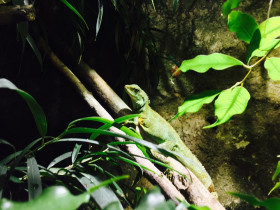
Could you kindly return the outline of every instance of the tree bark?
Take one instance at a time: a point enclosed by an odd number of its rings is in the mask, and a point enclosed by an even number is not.
[[[20,6],[18,5],[16,6],[0,6],[0,25],[14,24],[17,23],[25,21],[34,21],[35,19],[35,10],[33,6],[33,5]]]

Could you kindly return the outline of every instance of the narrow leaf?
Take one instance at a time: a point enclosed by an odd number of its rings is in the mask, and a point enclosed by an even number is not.
[[[243,113],[246,108],[248,102],[250,98],[250,95],[248,91],[243,87],[234,87],[236,88],[226,90],[221,92],[218,98],[215,102],[215,114],[218,118],[216,122],[211,125],[203,127],[205,128],[211,128],[224,123],[226,122],[234,115]]]
[[[75,146],[73,150],[71,158],[72,162],[73,164],[77,158],[77,157],[82,146],[81,144],[75,144]]]
[[[79,12],[66,0],[59,0],[65,5],[73,12],[80,18],[85,25],[88,30],[89,30],[89,28],[85,20]]]
[[[99,32],[102,21],[103,13],[103,2],[102,0],[98,0],[98,15],[96,25],[96,38],[98,34],[98,32]]]
[[[222,13],[225,20],[228,16],[228,14],[240,4],[241,0],[228,0],[223,4],[222,9]]]
[[[266,60],[264,64],[264,67],[267,69],[269,77],[274,80],[280,80],[280,58],[272,57],[267,59]]]
[[[5,79],[0,79],[0,88],[7,88],[13,90],[15,90],[25,101],[29,107],[32,113],[38,130],[42,138],[44,138],[46,134],[47,130],[47,126],[46,117],[41,107],[40,106],[33,97],[26,92],[20,89],[19,89],[12,83],[9,80]]]
[[[248,195],[244,194],[234,193],[230,192],[229,194],[234,195],[232,196],[239,197],[241,199],[246,201],[251,204],[255,206],[263,206],[268,210],[273,210],[280,209],[280,198],[270,198],[263,201],[260,200],[253,196]]]
[[[275,180],[276,178],[280,173],[280,162],[279,160],[275,171],[273,175],[272,180]]]
[[[120,205],[118,205],[118,209],[123,209],[122,205],[121,205],[120,201],[113,191],[111,189],[109,186],[103,186],[91,193],[91,197],[93,198],[95,202],[99,207],[101,209],[103,209],[110,205],[112,202],[116,202]],[[100,179],[100,177],[95,176],[88,174],[82,174],[85,175],[80,178],[78,178],[78,181],[83,185],[86,190],[90,189],[90,188],[99,184],[102,183],[103,180]]]
[[[28,34],[28,23],[27,21],[25,22],[19,23],[17,24],[17,28],[19,32],[22,42],[22,52],[24,52],[26,42]]]
[[[248,14],[237,11],[234,11],[230,13],[228,17],[228,25],[229,29],[231,32],[235,32],[238,38],[243,41],[249,44],[253,36],[256,29],[258,29],[258,25],[253,17]]]
[[[28,34],[26,38],[26,39],[31,47],[40,65],[41,69],[42,72],[43,68],[43,63],[41,54],[33,38]]]
[[[3,139],[0,139],[0,144],[5,144],[13,148],[14,151],[16,151],[15,147],[13,146],[15,145],[13,145],[7,141]]]
[[[200,110],[201,107],[205,104],[211,103],[215,98],[221,91],[219,90],[208,90],[199,94],[188,96],[182,105],[178,107],[178,112],[171,120],[175,119],[178,117],[183,115],[188,112],[190,113],[194,113]]]
[[[277,182],[274,186],[270,191],[268,194],[269,195],[275,190],[280,188],[280,182]]]
[[[244,65],[242,62],[237,59],[227,55],[219,53],[213,53],[215,54],[205,55],[199,55],[192,59],[188,60],[184,60],[181,65],[178,69],[184,72],[186,72],[189,70],[193,70],[199,73],[204,73],[210,69],[211,68],[212,68],[216,70],[222,70],[233,66]]]
[[[31,157],[27,159],[27,167],[28,185],[28,190],[29,200],[32,200],[39,196],[42,192],[42,186],[40,174],[37,162],[34,157]]]
[[[5,184],[7,171],[7,166],[3,165],[0,164],[0,200],[2,197],[3,189]]]
[[[33,210],[54,210],[61,209],[74,210],[78,208],[82,203],[86,203],[89,202],[90,197],[88,193],[86,192],[75,196],[70,193],[68,189],[62,186],[53,186],[45,189],[41,195],[34,199],[28,202],[19,202],[11,201],[6,199],[2,199],[0,203],[0,209],[5,210],[26,210],[24,209]]]
[[[72,152],[68,152],[66,153],[65,153],[57,157],[52,161],[51,162],[48,166],[47,169],[49,169],[58,163],[66,159],[71,157],[72,156]]]
[[[178,1],[180,0],[173,0],[173,12],[175,12],[177,8],[178,4]]]

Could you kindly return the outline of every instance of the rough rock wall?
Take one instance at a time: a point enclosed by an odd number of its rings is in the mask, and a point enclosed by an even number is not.
[[[194,114],[188,114],[171,122],[187,145],[198,157],[202,161],[212,177],[221,202],[230,209],[244,209],[237,199],[226,194],[227,191],[251,194],[263,199],[274,185],[271,180],[277,161],[276,156],[280,154],[279,126],[280,108],[280,83],[269,79],[265,69],[260,67],[255,69],[246,81],[244,85],[252,95],[245,113],[235,116],[227,123],[211,129],[202,129],[203,126],[213,123],[215,120],[213,104],[203,106],[202,110]],[[208,54],[216,52],[226,53],[239,59],[245,61],[247,46],[236,38],[234,33],[229,32],[222,19],[221,12],[222,5],[224,1],[220,0],[214,1],[198,0],[186,11],[181,4],[174,15],[171,5],[168,10],[158,8],[154,15],[154,26],[166,33],[158,32],[154,34],[159,38],[158,47],[165,53],[171,55],[180,62],[185,59],[189,59],[201,54]],[[168,120],[177,113],[177,108],[183,101],[186,96],[209,89],[227,89],[243,78],[246,74],[246,70],[238,67],[223,71],[217,71],[211,70],[204,74],[193,72],[184,73],[171,80],[171,67],[174,63],[163,59],[164,64],[160,70],[160,81],[157,89],[151,98],[152,107]],[[266,19],[269,1],[248,0],[241,3],[237,10],[249,13],[260,23]],[[274,2],[270,16],[280,15],[280,2]]]

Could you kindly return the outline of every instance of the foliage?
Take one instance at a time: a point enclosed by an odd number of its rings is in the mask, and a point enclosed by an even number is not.
[[[24,99],[28,105],[33,115],[39,131],[44,131],[42,137],[31,142],[21,151],[16,151],[16,147],[7,141],[0,139],[0,143],[12,147],[14,152],[0,161],[0,197],[2,198],[0,202],[1,209],[5,209],[9,210],[18,209],[76,209],[84,203],[92,207],[89,201],[91,198],[94,202],[94,205],[102,209],[123,209],[121,202],[125,201],[129,205],[135,205],[126,198],[122,189],[115,181],[128,178],[128,175],[116,175],[110,171],[113,166],[119,167],[122,162],[138,167],[143,174],[143,169],[152,170],[137,163],[131,155],[119,149],[118,146],[129,144],[134,144],[144,147],[149,148],[170,156],[175,157],[176,153],[163,149],[158,146],[146,141],[136,132],[120,124],[121,123],[138,116],[137,114],[121,117],[113,121],[98,117],[87,117],[75,120],[69,124],[65,131],[61,133],[58,137],[46,137],[46,119],[43,110],[33,97],[24,91],[19,89],[7,79],[0,79],[0,88],[8,88],[20,94]],[[164,197],[160,192],[159,188],[155,188],[144,196],[140,201],[137,209],[147,209],[147,207],[152,207],[156,209],[175,209],[175,205],[171,200],[165,201]],[[38,164],[36,159],[46,147],[54,147],[59,143],[74,143],[72,151],[61,154],[51,160],[47,167]],[[184,202],[179,205],[176,209],[182,209],[182,208],[207,210],[207,207],[197,207]],[[128,141],[123,142],[113,141],[109,138],[106,138],[101,141],[94,140],[99,136],[105,136],[120,137]],[[104,124],[97,129],[89,127],[86,122],[96,122]],[[112,126],[116,127],[127,135],[106,130]],[[21,189],[28,192],[28,201],[23,201]],[[5,198],[8,194],[10,198],[20,196],[19,201]],[[154,160],[152,161],[167,168],[171,168],[166,165]],[[65,161],[71,162],[69,166],[65,166]],[[104,163],[109,164],[110,168],[104,167]],[[152,160],[147,155],[147,159]],[[83,137],[79,137],[80,133]],[[110,183],[110,187],[106,186]]]
[[[268,73],[269,77],[273,80],[280,80],[280,58],[274,57],[269,57],[270,52],[280,46],[280,41],[278,38],[280,35],[280,17],[271,17],[258,25],[254,18],[248,14],[232,10],[239,6],[240,0],[227,0],[223,5],[223,9],[222,9],[224,20],[225,20],[230,31],[235,33],[238,39],[248,44],[247,64],[241,61],[228,55],[219,53],[215,53],[208,55],[199,55],[192,59],[183,61],[177,71],[187,72],[187,71],[192,70],[201,73],[205,73],[211,68],[215,70],[224,70],[236,66],[241,66],[247,69],[248,72],[241,81],[229,88],[224,90],[209,90],[199,94],[188,96],[182,105],[178,109],[178,113],[170,120],[172,120],[188,112],[191,113],[199,111],[203,104],[207,104],[215,100],[215,114],[217,117],[217,121],[203,128],[211,128],[224,123],[231,119],[232,116],[243,113],[246,108],[251,95],[244,86],[245,81],[252,71],[254,67],[264,61],[264,66]],[[254,63],[250,65],[250,62],[253,57],[261,57]]]

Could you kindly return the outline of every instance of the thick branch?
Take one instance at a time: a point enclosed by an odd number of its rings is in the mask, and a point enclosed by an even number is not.
[[[60,71],[73,83],[75,87],[78,92],[94,111],[100,116],[108,119],[113,120],[113,119],[109,114],[99,103],[74,74],[72,72],[50,49],[45,43],[43,39],[41,39],[39,44],[50,60],[53,64]],[[180,193],[170,181],[163,175],[161,171],[156,168],[151,162],[144,158],[143,153],[134,145],[127,144],[127,149],[129,153],[136,156],[135,158],[138,163],[150,169],[156,173],[154,173],[144,169],[144,172],[157,183],[172,200],[176,203],[178,203],[178,199],[181,200],[185,200],[184,196]],[[121,133],[121,131],[113,127],[109,130],[116,132]],[[118,141],[125,141],[121,138],[117,138]],[[161,174],[159,175],[156,174]]]
[[[35,10],[33,6],[33,5],[20,6],[16,5],[18,6],[0,6],[0,25],[14,24],[15,23],[26,21],[31,21],[35,20]]]
[[[173,184],[180,190],[185,192],[189,197],[190,201],[199,206],[208,205],[211,209],[220,210],[225,209],[204,186],[193,173],[192,173],[181,164],[173,159],[169,157],[165,159],[170,163],[171,163],[172,167],[183,174],[190,178],[183,183],[177,180],[181,178],[177,178],[173,180]],[[89,84],[91,85],[90,89],[97,89],[99,96],[108,103],[117,116],[118,115],[125,112],[124,111],[129,109],[128,107],[122,100],[97,73],[94,69],[91,69],[88,65],[82,62],[78,65],[79,71],[77,72],[82,73],[83,78],[87,78],[87,80],[90,80]]]

